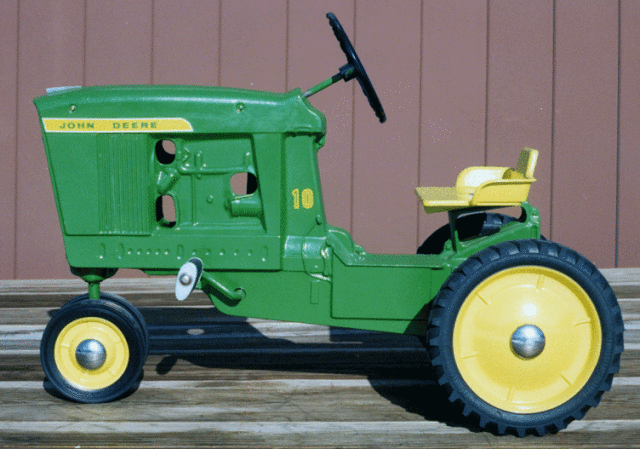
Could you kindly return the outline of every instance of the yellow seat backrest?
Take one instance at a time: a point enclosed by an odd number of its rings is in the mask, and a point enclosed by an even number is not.
[[[514,171],[519,174],[526,179],[533,178],[534,173],[537,162],[538,156],[538,151],[534,149],[529,148],[525,148],[521,151],[516,168]]]

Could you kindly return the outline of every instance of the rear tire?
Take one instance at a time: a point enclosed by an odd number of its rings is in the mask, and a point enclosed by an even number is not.
[[[59,310],[51,320],[44,331],[40,351],[42,367],[53,388],[61,395],[72,400],[85,403],[96,403],[112,401],[129,392],[139,381],[146,358],[148,346],[145,342],[145,332],[137,318],[125,307],[117,301],[109,300],[76,299],[70,302]]]
[[[474,420],[481,427],[499,434],[511,433],[521,437],[530,434],[542,435],[563,429],[572,421],[583,417],[589,408],[597,406],[603,393],[611,388],[614,374],[618,372],[623,345],[623,324],[620,309],[611,287],[593,264],[576,252],[556,243],[540,240],[518,240],[489,247],[467,260],[456,269],[443,285],[431,308],[427,332],[427,343],[431,361],[440,384],[446,389],[449,401],[458,406],[464,416]],[[515,337],[526,327],[537,330],[531,339],[524,341],[539,351],[526,352]]]

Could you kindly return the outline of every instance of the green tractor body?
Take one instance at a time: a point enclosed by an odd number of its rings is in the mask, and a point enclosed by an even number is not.
[[[425,306],[433,299],[452,270],[468,256],[499,241],[539,237],[539,221],[535,212],[526,221],[511,223],[503,232],[452,247],[439,255],[398,255],[368,254],[343,230],[326,223],[316,152],[325,144],[325,116],[312,106],[299,89],[280,94],[221,88],[169,86],[71,88],[36,98],[68,260],[73,270],[89,280],[119,268],[136,268],[151,274],[174,274],[193,256],[202,260],[206,278],[218,281],[205,290],[217,308],[228,314],[421,335],[425,334]]]
[[[54,88],[36,101],[68,261],[73,273],[88,282],[88,293],[70,301],[53,316],[43,335],[40,352],[43,370],[58,394],[80,402],[103,402],[119,398],[137,385],[149,348],[149,334],[142,314],[123,298],[100,292],[100,283],[121,268],[139,269],[150,275],[176,275],[176,298],[184,300],[195,287],[205,292],[219,311],[232,315],[413,335],[420,337],[427,348],[437,383],[447,390],[448,399],[479,426],[500,434],[541,435],[562,429],[597,404],[619,368],[623,344],[623,323],[615,295],[598,269],[576,252],[540,237],[540,213],[527,202],[538,152],[525,147],[515,167],[471,167],[460,172],[455,187],[416,187],[416,192],[427,213],[448,212],[450,224],[435,231],[413,255],[369,254],[345,231],[326,222],[317,158],[326,138],[325,116],[311,105],[307,98],[341,80],[356,79],[381,123],[387,117],[355,50],[333,13],[327,15],[348,63],[336,75],[303,93],[299,88],[283,94],[214,87],[172,86],[122,86]],[[518,205],[522,211],[520,219],[486,211]]]

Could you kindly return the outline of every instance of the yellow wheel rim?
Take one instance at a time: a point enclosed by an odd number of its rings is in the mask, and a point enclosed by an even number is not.
[[[474,289],[465,300],[458,314],[453,331],[453,353],[461,376],[475,394],[489,404],[504,411],[525,414],[542,412],[560,406],[576,395],[587,383],[597,364],[600,355],[602,338],[600,321],[595,307],[586,292],[571,278],[555,270],[538,266],[522,266],[501,271],[487,278]],[[512,334],[518,329],[527,324],[535,326],[544,334],[545,344],[541,354],[528,359],[518,356],[511,345]]]
[[[75,387],[84,390],[97,390],[107,388],[121,378],[127,367],[129,360],[129,348],[126,340],[119,328],[109,321],[101,318],[89,317],[75,320],[65,326],[56,339],[54,356],[56,365],[62,376]],[[89,340],[93,340],[101,344],[107,356],[99,368],[93,369],[87,369],[78,362],[77,352],[80,344]]]

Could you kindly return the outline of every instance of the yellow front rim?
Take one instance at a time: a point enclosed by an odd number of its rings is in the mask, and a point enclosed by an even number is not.
[[[484,280],[468,295],[458,313],[453,332],[453,350],[456,364],[463,379],[475,394],[489,404],[504,411],[516,413],[538,413],[560,406],[576,395],[588,381],[596,366],[600,355],[602,338],[600,321],[595,307],[587,294],[574,280],[555,270],[538,266],[522,266],[501,271]],[[530,359],[519,357],[511,347],[511,338],[516,329],[527,324],[535,325],[544,333],[545,345],[541,353]]]
[[[113,384],[123,376],[129,361],[129,348],[126,340],[119,328],[109,321],[101,318],[89,317],[75,320],[65,326],[56,339],[54,356],[56,365],[62,376],[72,385],[83,390],[96,390],[103,389]],[[105,348],[106,358],[102,366],[96,369],[86,369],[79,364],[76,355],[78,347],[85,340],[96,340]]]

